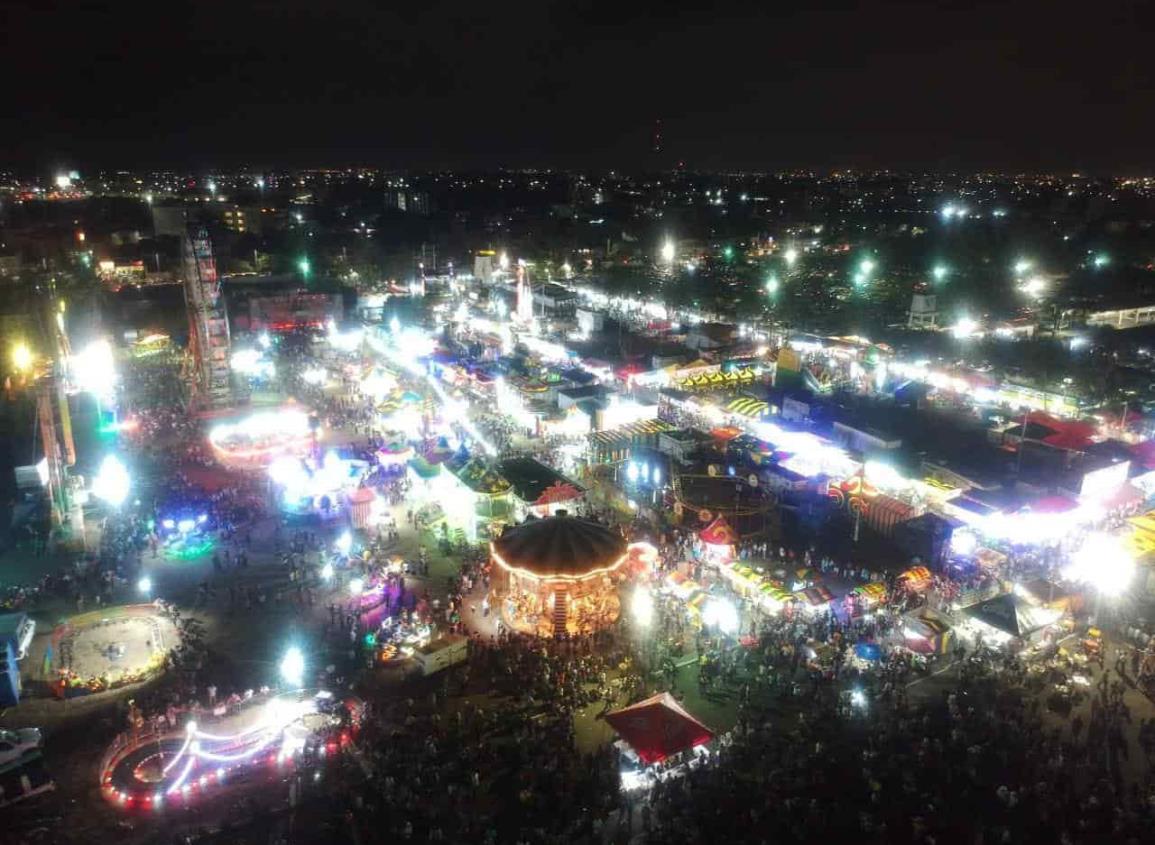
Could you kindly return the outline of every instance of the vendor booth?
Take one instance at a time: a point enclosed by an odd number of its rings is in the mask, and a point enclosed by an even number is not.
[[[644,764],[660,763],[677,754],[708,742],[714,738],[714,732],[688,713],[668,692],[663,692],[624,708],[607,714],[605,719],[621,736],[635,752]]]

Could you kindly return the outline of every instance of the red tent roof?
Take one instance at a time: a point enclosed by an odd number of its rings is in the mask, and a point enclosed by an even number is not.
[[[714,737],[714,733],[684,710],[668,692],[664,692],[617,711],[607,714],[605,719],[637,753],[640,759],[647,764],[657,763],[677,753],[709,741]]]
[[[1042,442],[1055,448],[1064,449],[1072,451],[1083,451],[1090,445],[1097,431],[1093,425],[1079,421],[1071,420],[1064,420],[1042,412],[1035,411],[1026,414],[1026,422],[1050,429],[1053,433],[1042,438]]]
[[[699,536],[703,542],[712,545],[732,545],[737,542],[738,536],[723,517],[720,516],[699,532]]]

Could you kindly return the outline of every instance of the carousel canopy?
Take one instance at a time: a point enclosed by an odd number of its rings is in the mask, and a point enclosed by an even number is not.
[[[540,520],[533,520],[507,529],[493,544],[494,552],[506,566],[521,569],[539,577],[559,576],[567,578],[580,578],[597,570],[614,567],[624,560],[628,546],[623,537],[606,527],[591,521],[562,515]]]
[[[607,715],[605,719],[637,753],[640,759],[647,764],[657,763],[673,755],[709,741],[715,736],[712,731],[692,716],[666,691]]]

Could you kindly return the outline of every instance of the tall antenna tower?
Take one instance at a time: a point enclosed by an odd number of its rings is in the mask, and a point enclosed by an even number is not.
[[[230,357],[230,337],[226,312],[211,242],[207,231],[202,225],[190,223],[187,228],[184,243],[184,257],[185,298],[190,327],[189,347],[193,354],[192,397],[194,405],[201,410],[210,410],[230,405],[232,400]]]

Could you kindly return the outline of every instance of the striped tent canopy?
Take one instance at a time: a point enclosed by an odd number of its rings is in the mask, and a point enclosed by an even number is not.
[[[655,419],[631,423],[617,428],[596,432],[590,436],[590,445],[596,447],[608,447],[620,443],[628,442],[641,437],[653,436],[663,432],[672,430],[676,427],[669,423]]]
[[[898,576],[898,581],[909,589],[919,591],[926,589],[930,584],[932,575],[929,570],[923,566],[915,566],[905,571]]]
[[[828,590],[821,586],[813,586],[795,594],[796,598],[814,607],[829,603],[833,598],[833,594]]]
[[[796,601],[796,598],[794,594],[773,583],[765,583],[760,588],[760,592],[772,600],[783,604]]]
[[[886,589],[882,583],[872,582],[857,587],[852,590],[852,595],[859,596],[874,601],[878,601],[885,597]]]
[[[762,416],[769,411],[769,404],[763,401],[748,397],[743,397],[731,401],[726,407],[727,413],[734,414],[749,418],[754,418]]]

